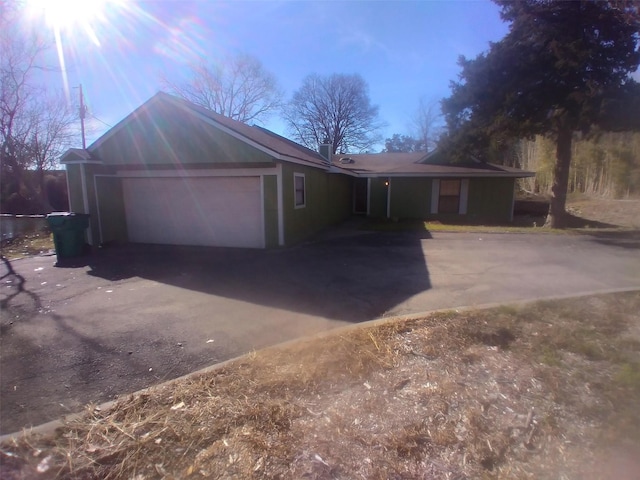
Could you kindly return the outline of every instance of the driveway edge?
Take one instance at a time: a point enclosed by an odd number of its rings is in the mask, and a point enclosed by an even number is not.
[[[312,335],[290,340],[266,347],[261,350],[280,348],[303,341],[317,340],[328,336],[395,321],[416,319],[438,313],[454,311],[459,312],[474,310],[484,310],[506,305],[520,306],[540,301],[549,301],[590,296],[640,291],[640,286],[598,290],[567,294],[503,302],[498,302],[469,306],[461,306],[424,311],[420,312],[379,318],[372,320],[343,326],[323,331]],[[106,402],[95,407],[101,410],[105,410],[111,407],[122,397],[139,394],[197,375],[208,373],[224,367],[231,363],[252,355],[256,351],[252,351],[206,367],[187,374],[138,391],[120,395],[117,399]],[[80,417],[85,412],[78,412],[37,426],[26,428],[21,431],[0,435],[0,443],[7,442],[28,434],[44,436],[50,435],[60,428]]]

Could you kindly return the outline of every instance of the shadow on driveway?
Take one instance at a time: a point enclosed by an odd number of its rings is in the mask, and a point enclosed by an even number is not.
[[[50,298],[44,299],[33,290],[42,285],[34,278],[17,272],[10,260],[2,256],[0,305],[2,309],[2,321],[0,325],[1,361],[0,392],[0,434],[15,432],[26,426],[36,425],[68,413],[77,411],[89,402],[102,402],[124,393],[151,385],[165,379],[182,375],[190,371],[194,365],[201,366],[202,358],[176,348],[173,341],[148,332],[146,337],[116,332],[109,339],[103,336],[104,329],[92,329],[89,325],[90,309],[80,316],[56,313],[50,306]],[[160,378],[149,368],[149,364],[170,364],[169,373]],[[114,319],[114,325],[122,324],[122,319]]]
[[[421,242],[428,234],[405,233],[363,234],[306,244],[291,248],[276,250],[255,250],[147,245],[127,245],[107,248],[88,258],[91,275],[112,281],[138,277],[182,288],[263,306],[343,321],[356,322],[377,318],[412,296],[432,288]]]
[[[598,232],[589,233],[585,233],[597,243],[609,246],[619,247],[627,249],[634,249],[636,250],[640,249],[640,230],[628,230],[624,231]]]
[[[146,245],[124,245],[101,249],[94,254],[53,267],[54,257],[37,257],[12,262],[2,258],[1,320],[0,433],[9,433],[80,410],[86,403],[107,401],[120,394],[135,391],[264,346],[339,325],[339,321],[358,322],[380,317],[411,296],[432,288],[421,242],[425,235],[395,234],[360,234],[318,241],[290,248],[271,251]]]

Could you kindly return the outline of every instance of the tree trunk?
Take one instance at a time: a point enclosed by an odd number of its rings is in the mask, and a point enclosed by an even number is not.
[[[571,159],[572,138],[573,134],[572,130],[564,126],[559,129],[556,145],[556,161],[554,167],[554,174],[549,213],[547,218],[546,225],[552,228],[563,228],[566,226],[567,214],[565,210]]]

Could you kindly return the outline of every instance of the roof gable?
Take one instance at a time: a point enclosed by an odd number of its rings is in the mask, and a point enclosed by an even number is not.
[[[252,163],[277,160],[287,161],[325,169],[330,167],[319,154],[265,129],[244,124],[215,113],[192,103],[165,93],[159,92],[135,110],[86,149],[94,156],[108,163],[119,164],[126,163],[165,164],[169,163],[177,165],[185,163]]]
[[[307,148],[264,128],[257,126],[250,126],[219,114],[178,97],[173,96],[163,92],[157,94],[170,101],[176,103],[229,130],[244,138],[245,141],[248,141],[273,153],[276,158],[284,160],[291,160],[295,159],[318,166],[327,167],[327,163],[319,153]]]
[[[206,167],[213,165],[239,165],[272,163],[274,159],[272,155],[245,142],[204,121],[193,113],[164,100],[156,96],[129,115],[113,129],[95,142],[88,149],[92,156],[103,161],[104,165],[131,167],[155,167],[159,166],[173,168]]]
[[[69,148],[60,158],[60,163],[64,164],[85,163],[102,163],[97,159],[92,156],[89,151],[79,148]]]
[[[71,149],[63,155],[61,162],[70,163],[102,161],[107,164],[170,164],[177,167],[192,164],[266,163],[276,160],[298,163],[334,172],[358,176],[489,176],[525,177],[535,174],[514,168],[473,161],[465,164],[450,164],[440,151],[403,153],[357,154],[334,155],[332,166],[318,153],[264,128],[244,124],[164,92],[158,92],[122,120],[85,150]]]

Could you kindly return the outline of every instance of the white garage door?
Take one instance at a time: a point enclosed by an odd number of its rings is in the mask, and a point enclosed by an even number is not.
[[[219,177],[173,178],[123,178],[123,188],[128,235],[131,242],[183,245],[220,246],[233,247],[264,247],[264,234],[259,177]]]

